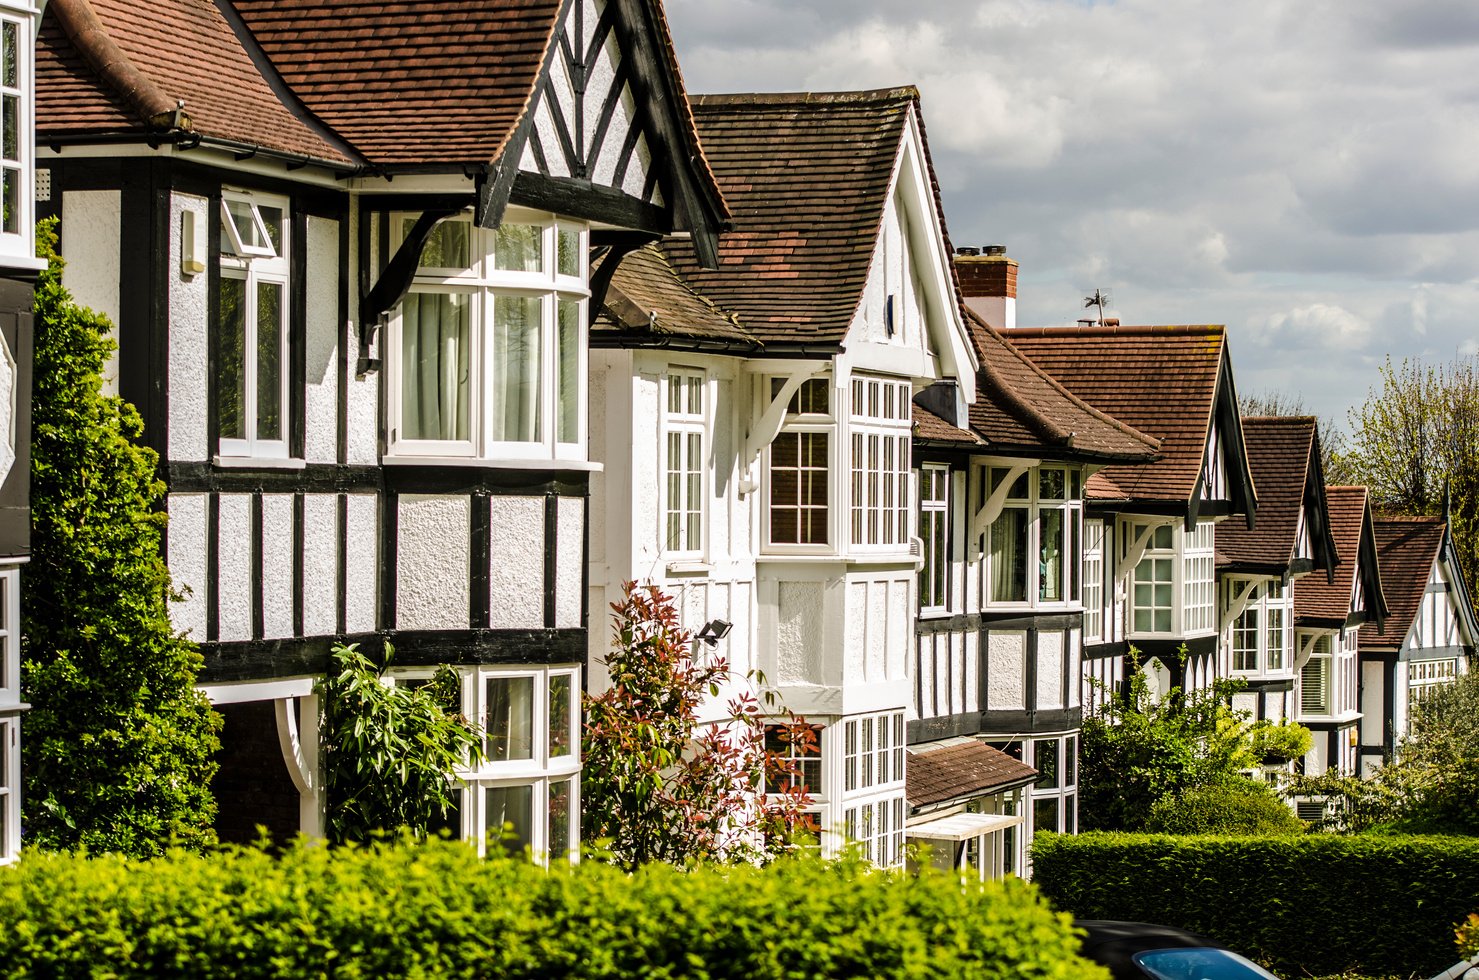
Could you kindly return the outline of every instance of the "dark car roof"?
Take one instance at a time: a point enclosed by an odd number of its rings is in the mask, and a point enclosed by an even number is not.
[[[1144,974],[1135,966],[1131,959],[1135,954],[1149,950],[1176,948],[1207,948],[1226,949],[1223,945],[1205,937],[1172,927],[1136,922],[1076,919],[1074,925],[1087,933],[1082,945],[1082,955],[1109,968],[1113,976],[1142,978]]]

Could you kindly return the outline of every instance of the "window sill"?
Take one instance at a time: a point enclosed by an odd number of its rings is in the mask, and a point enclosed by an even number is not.
[[[215,467],[225,469],[282,470],[305,470],[307,461],[301,459],[266,457],[237,457],[216,455],[211,461]]]
[[[604,464],[595,461],[548,458],[492,458],[457,456],[445,456],[397,455],[387,454],[380,459],[383,466],[444,466],[478,468],[603,472]]]
[[[707,575],[712,573],[714,566],[709,562],[699,559],[674,559],[666,562],[666,572],[670,575]]]

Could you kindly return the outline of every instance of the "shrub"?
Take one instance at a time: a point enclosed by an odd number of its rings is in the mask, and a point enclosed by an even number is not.
[[[25,842],[28,849],[82,847],[141,855],[157,853],[174,841],[199,846],[213,842],[214,801],[208,787],[216,769],[219,718],[194,686],[202,657],[169,620],[172,580],[161,555],[164,485],[156,476],[158,454],[137,444],[143,421],[131,404],[101,392],[101,370],[113,347],[108,320],[74,303],[61,281],[62,262],[54,253],[53,221],[37,228],[38,253],[51,259],[35,288],[35,356],[31,490],[33,559],[22,577],[22,688],[33,708],[25,719],[22,759]]]
[[[1067,917],[1050,912],[1029,885],[1014,881],[982,885],[931,872],[916,879],[874,872],[857,863],[827,864],[812,859],[786,858],[766,867],[701,865],[689,871],[652,863],[631,874],[601,862],[545,870],[504,857],[481,862],[464,843],[433,840],[355,848],[295,847],[275,859],[259,851],[235,850],[212,856],[177,854],[146,862],[38,854],[0,875],[0,977],[223,978],[393,977],[478,978],[658,978],[951,977],[1106,980],[1105,971],[1080,959]]]
[[[1350,971],[1370,975],[1432,975],[1454,962],[1454,925],[1479,904],[1479,840],[1457,837],[1307,835],[1275,838],[1189,837],[1095,833],[1078,836],[1037,835],[1033,845],[1034,881],[1057,906],[1078,916],[1158,922],[1208,935],[1288,976],[1329,975]]]
[[[1148,832],[1176,834],[1221,834],[1239,836],[1278,836],[1304,833],[1305,828],[1294,812],[1265,785],[1247,780],[1216,785],[1189,788],[1178,794],[1165,796],[1153,805],[1147,826]]]

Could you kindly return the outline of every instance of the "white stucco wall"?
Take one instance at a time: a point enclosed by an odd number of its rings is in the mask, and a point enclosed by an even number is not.
[[[168,457],[173,460],[201,461],[210,457],[207,443],[208,391],[208,339],[211,328],[208,318],[208,277],[205,272],[188,275],[181,270],[183,212],[190,211],[196,215],[197,233],[204,236],[207,223],[208,202],[205,198],[175,193],[171,198],[169,259],[167,265],[169,317],[168,387],[169,408]]]
[[[544,624],[544,498],[529,496],[495,496],[490,499],[491,510],[490,531],[490,622],[493,628],[542,628]]]
[[[581,627],[584,574],[584,523],[585,499],[577,497],[560,497],[557,504],[555,627],[560,628],[576,628]]]
[[[373,372],[360,379],[353,376],[360,352],[358,328],[350,331],[346,351],[350,375],[347,396],[347,462],[351,464],[373,464],[378,462],[378,417],[379,385],[383,372]],[[351,257],[349,268],[354,269],[358,260],[356,246],[357,240],[358,208],[350,207],[349,212],[349,239],[351,243]],[[358,324],[358,308],[355,289],[351,289],[351,319]],[[378,342],[383,350],[386,338],[381,336]]]
[[[1020,710],[1025,708],[1025,674],[1026,632],[992,630],[988,635],[987,656],[989,682],[987,686],[987,710]]]
[[[167,541],[167,561],[176,589],[184,595],[182,600],[171,604],[171,616],[176,628],[191,635],[196,641],[205,640],[207,615],[205,587],[207,578],[207,502],[204,494],[172,494],[166,499],[169,518]]]
[[[336,632],[339,588],[338,551],[338,497],[332,494],[307,494],[304,501],[304,571],[303,623],[305,635],[328,635]]]
[[[347,494],[345,543],[346,559],[346,628],[349,633],[373,631],[376,627],[379,551],[377,497],[370,494]]]
[[[824,637],[824,589],[822,583],[805,581],[793,582],[780,581],[777,585],[778,590],[776,651],[778,668],[777,681],[781,684],[818,684],[822,678],[822,657]],[[850,650],[855,648],[849,643]]]
[[[338,430],[337,426],[338,374],[337,354],[340,332],[338,303],[339,281],[339,221],[309,215],[307,219],[306,342],[305,351],[305,459],[309,462],[334,463],[338,457]]]
[[[288,637],[294,635],[293,612],[294,594],[293,571],[293,496],[286,494],[268,494],[263,497],[263,545],[262,578],[263,623],[264,637],[268,639]]]
[[[251,496],[246,494],[220,494],[218,506],[218,538],[217,542],[219,639],[225,641],[251,639],[254,590],[251,565]]]
[[[66,260],[62,281],[78,303],[104,315],[117,327],[120,308],[121,214],[121,194],[115,190],[69,191],[62,195],[63,219],[61,248]],[[110,394],[117,393],[117,350],[104,371],[104,392]]]
[[[1045,630],[1038,633],[1036,675],[1036,705],[1038,709],[1050,708],[1055,709],[1063,708],[1065,698],[1063,679],[1065,651],[1064,647],[1065,633]]]
[[[399,629],[467,629],[469,623],[471,498],[464,495],[408,495],[400,496],[398,515],[396,624]]]

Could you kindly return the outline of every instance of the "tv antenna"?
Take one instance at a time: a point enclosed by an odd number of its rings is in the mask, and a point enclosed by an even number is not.
[[[1112,303],[1112,298],[1108,292],[1097,288],[1092,296],[1084,297],[1084,309],[1098,307],[1097,323],[1100,327],[1104,325],[1104,314],[1106,307]]]

